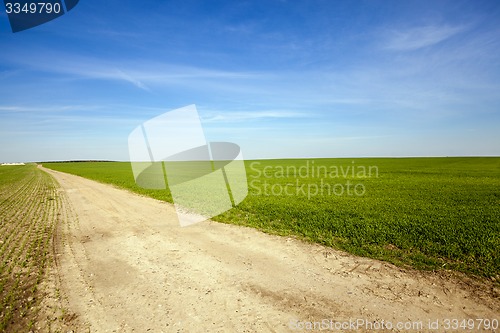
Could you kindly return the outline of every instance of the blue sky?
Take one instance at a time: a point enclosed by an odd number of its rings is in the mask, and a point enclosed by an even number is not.
[[[500,155],[500,2],[496,1],[188,1],[103,1],[81,0],[78,6],[65,15],[46,24],[22,32],[12,33],[4,9],[0,15],[0,162],[81,159],[128,160],[127,137],[137,125],[164,112],[196,103],[208,141],[229,141],[241,145],[244,158],[396,156]]]

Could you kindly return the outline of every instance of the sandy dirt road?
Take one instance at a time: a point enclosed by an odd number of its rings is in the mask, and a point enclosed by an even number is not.
[[[75,176],[44,169],[56,178],[61,186],[66,222],[61,228],[59,247],[58,273],[69,313],[74,313],[81,332],[307,332],[307,322],[333,320],[339,324],[358,320],[356,330],[346,326],[343,331],[375,331],[376,325],[392,326],[392,331],[424,331],[443,332],[444,319],[499,318],[500,308],[497,290],[473,287],[451,275],[407,271],[382,262],[354,256],[294,239],[268,235],[252,229],[208,221],[184,228],[180,227],[172,205],[136,195],[123,190]],[[429,321],[439,320],[439,329],[429,329]],[[397,323],[412,325],[417,329],[397,329]],[[334,322],[328,322],[328,327],[336,328]]]

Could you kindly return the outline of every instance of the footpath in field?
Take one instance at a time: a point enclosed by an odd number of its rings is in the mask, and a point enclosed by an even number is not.
[[[97,332],[287,332],[309,328],[308,322],[322,321],[323,328],[334,328],[354,322],[358,333],[384,327],[399,331],[433,331],[444,331],[449,319],[499,319],[500,303],[495,290],[473,285],[466,280],[440,274],[402,270],[386,263],[350,255],[321,246],[287,238],[269,235],[247,228],[211,222],[205,222],[186,228],[180,228],[172,205],[79,177],[46,169],[60,183],[66,221],[60,244],[59,269],[63,293],[68,303],[68,313],[72,313],[84,331]],[[429,321],[440,327],[429,327]],[[397,330],[397,325],[407,326]]]

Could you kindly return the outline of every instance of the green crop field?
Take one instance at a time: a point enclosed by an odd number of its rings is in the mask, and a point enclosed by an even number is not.
[[[53,237],[57,226],[60,203],[57,193],[57,185],[54,179],[44,172],[38,169],[35,164],[23,166],[0,166],[0,293],[0,332],[8,331],[13,332],[27,332],[31,330],[37,317],[38,306],[43,295],[39,287],[43,279],[47,266],[53,261]]]
[[[479,276],[500,278],[500,158],[475,157],[469,158],[371,158],[345,159],[275,160],[245,161],[249,191],[248,197],[235,208],[215,217],[216,221],[254,227],[269,233],[294,236],[360,255],[384,260],[403,266],[410,266],[421,269],[451,269]],[[135,184],[129,162],[80,162],[76,163],[44,163],[45,167],[78,175],[124,188],[159,199],[171,202],[172,198],[168,190],[143,190]]]

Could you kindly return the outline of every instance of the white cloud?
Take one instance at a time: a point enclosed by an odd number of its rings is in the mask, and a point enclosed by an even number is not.
[[[22,112],[45,113],[57,112],[76,111],[88,111],[97,110],[101,108],[100,106],[90,105],[61,105],[39,106],[35,106],[13,105],[0,105],[0,112],[8,112],[17,113]]]
[[[312,115],[297,112],[283,111],[245,111],[243,112],[240,111],[236,112],[203,112],[202,120],[207,123],[212,122],[242,122],[246,121],[274,118],[290,118],[309,117]]]
[[[129,61],[125,60],[112,62],[90,57],[84,57],[72,54],[44,50],[27,54],[8,59],[9,61],[26,69],[69,76],[79,79],[90,79],[127,82],[132,84],[140,89],[149,91],[151,86],[176,85],[185,85],[192,86],[203,85],[206,90],[207,80],[213,81],[244,80],[262,78],[264,74],[247,72],[212,69],[149,61]],[[57,62],[51,61],[53,59],[61,59]],[[36,54],[36,60],[32,54]]]
[[[465,30],[465,27],[461,26],[444,26],[430,25],[428,26],[416,27],[404,30],[393,30],[389,32],[385,45],[386,49],[397,51],[410,51],[431,46],[439,43]]]
[[[137,87],[144,90],[149,91],[149,89],[144,83],[137,79],[127,74],[121,70],[118,69],[117,71],[119,75],[123,78],[123,80],[130,82],[136,86]]]

